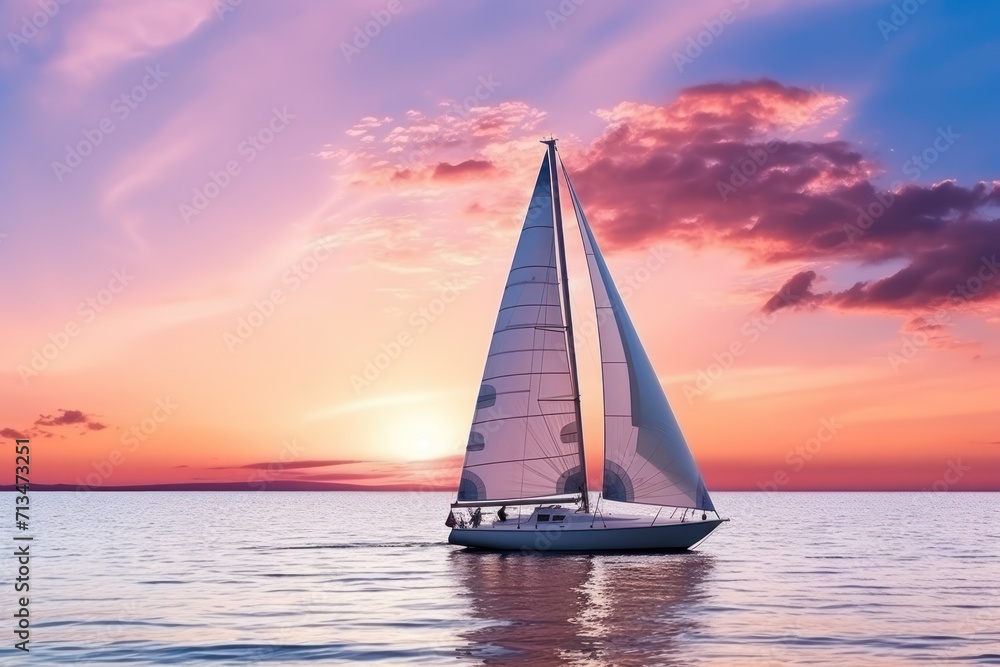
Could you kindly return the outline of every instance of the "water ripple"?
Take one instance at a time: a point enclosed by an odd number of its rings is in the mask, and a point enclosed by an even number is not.
[[[984,494],[717,494],[716,502],[733,520],[695,554],[540,556],[469,552],[446,545],[448,494],[301,493],[51,494],[33,495],[41,548],[32,571],[32,651],[28,656],[0,646],[0,665],[299,665],[312,663],[610,665],[1000,664],[1000,562],[990,541],[954,521],[954,517],[976,515],[983,526],[1000,524],[1000,503]],[[193,532],[192,516],[203,523]]]

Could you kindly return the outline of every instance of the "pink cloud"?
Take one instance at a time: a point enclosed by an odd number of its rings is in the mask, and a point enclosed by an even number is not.
[[[89,8],[84,18],[71,28],[67,36],[64,54],[53,63],[53,68],[65,77],[78,83],[85,83],[106,73],[128,60],[144,56],[187,37],[206,21],[215,16],[215,3],[211,0],[105,0]]]
[[[32,436],[43,435],[46,437],[52,437],[51,433],[38,427],[55,427],[73,425],[79,424],[86,427],[87,430],[95,431],[102,430],[108,427],[105,424],[92,420],[93,415],[89,415],[79,410],[71,410],[59,409],[60,415],[56,416],[41,414],[35,421],[32,428],[26,432]],[[87,431],[83,431],[81,434],[85,435]]]
[[[810,290],[816,273],[806,270],[795,276],[763,308],[815,306],[901,310],[962,307],[973,302],[995,300],[1000,293],[1000,223],[990,217],[990,207],[1000,202],[1000,184],[981,182],[967,189],[949,181],[929,186],[910,184],[887,192],[872,181],[875,169],[861,153],[845,141],[802,141],[776,136],[822,122],[838,110],[844,99],[819,91],[808,91],[768,81],[700,86],[683,91],[676,101],[660,106],[622,104],[603,114],[610,126],[584,152],[576,183],[604,236],[613,246],[628,247],[667,237],[697,245],[709,243],[742,249],[756,262],[839,260],[875,265],[888,260],[904,260],[905,266],[892,274],[837,292],[818,294]]]
[[[762,306],[769,312],[785,307],[824,307],[902,311],[966,307],[995,300],[1000,294],[1000,223],[991,217],[991,208],[1000,202],[1000,182],[980,182],[968,188],[946,181],[928,186],[898,183],[889,191],[875,184],[879,167],[848,141],[830,139],[829,125],[841,114],[848,100],[836,94],[761,80],[701,85],[685,89],[674,100],[658,105],[624,102],[596,114],[607,124],[601,135],[584,147],[572,139],[562,142],[579,192],[608,249],[630,248],[661,240],[737,248],[757,264],[832,261],[874,266],[891,261],[904,267],[875,279],[823,293],[812,291],[817,274],[806,266]],[[544,113],[519,101],[473,108],[466,117],[454,112],[431,117],[414,110],[396,125],[370,117],[359,122],[382,133],[373,141],[339,153],[355,157],[355,184],[394,183],[412,197],[444,197],[448,187],[467,187],[461,180],[444,176],[491,172],[497,186],[464,207],[468,211],[510,212],[523,207],[523,192],[514,192],[507,176],[534,170],[518,153],[538,158],[530,148]]]
[[[61,414],[57,417],[53,417],[50,415],[41,415],[34,423],[41,426],[54,426],[74,424],[87,422],[87,416],[82,411],[76,410],[68,410],[60,409]]]
[[[526,139],[546,117],[545,113],[523,102],[507,101],[491,106],[487,105],[466,109],[442,102],[443,113],[430,116],[416,110],[409,110],[402,119],[394,123],[390,117],[378,119],[373,116],[362,118],[345,133],[357,142],[353,147],[329,147],[315,154],[318,158],[338,160],[343,164],[352,164],[355,171],[354,182],[360,184],[382,184],[395,181],[422,182],[437,178],[488,170],[491,166],[502,170],[512,164],[510,146],[538,139]]]
[[[444,162],[438,163],[434,169],[433,174],[433,178],[438,179],[460,179],[470,177],[478,177],[488,175],[496,169],[491,162],[484,160],[477,160],[471,159],[457,164],[451,164]]]
[[[788,280],[777,293],[766,302],[761,310],[769,314],[784,307],[794,306],[801,307],[811,303],[815,304],[823,300],[824,296],[813,294],[811,290],[812,283],[818,277],[814,271],[809,270],[797,273]]]

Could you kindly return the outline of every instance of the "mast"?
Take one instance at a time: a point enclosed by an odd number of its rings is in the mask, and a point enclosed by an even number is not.
[[[549,165],[551,177],[552,201],[558,260],[560,271],[560,284],[565,316],[566,328],[567,350],[569,358],[571,380],[582,472],[582,489],[584,512],[589,514],[589,493],[580,396],[571,309],[566,258],[558,176],[558,160],[556,154],[556,138],[540,141],[548,146]]]

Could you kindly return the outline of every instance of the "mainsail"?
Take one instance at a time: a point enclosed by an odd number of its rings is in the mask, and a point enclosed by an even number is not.
[[[602,364],[605,417],[605,459],[603,496],[610,500],[702,509],[714,511],[714,505],[649,359],[640,341],[598,246],[567,172],[562,166],[583,240],[595,302]]]
[[[558,277],[553,209],[553,174],[547,154],[541,165],[503,295],[487,359],[468,442],[458,494],[458,503],[547,497],[582,493],[586,486],[576,419],[574,383],[571,374]]]

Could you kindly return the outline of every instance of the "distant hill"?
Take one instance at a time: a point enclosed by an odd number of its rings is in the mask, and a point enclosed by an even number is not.
[[[282,480],[265,482],[261,481],[245,482],[210,482],[88,487],[83,489],[74,484],[31,484],[30,492],[68,492],[91,491],[98,492],[133,491],[447,491],[454,490],[449,486],[437,487],[417,484],[409,485],[405,484],[374,486],[351,484]],[[0,491],[14,491],[14,485],[0,485]]]

